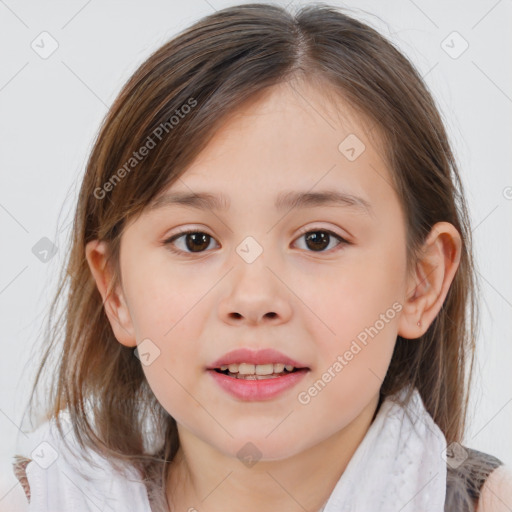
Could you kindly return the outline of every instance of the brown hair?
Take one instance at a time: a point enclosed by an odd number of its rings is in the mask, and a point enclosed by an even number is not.
[[[301,79],[327,86],[372,122],[382,138],[385,154],[406,219],[408,272],[413,269],[424,239],[434,224],[444,220],[454,225],[463,238],[460,265],[439,314],[422,337],[414,341],[398,338],[389,369],[380,391],[385,398],[409,384],[418,389],[430,415],[444,433],[448,441],[463,441],[477,330],[476,284],[472,255],[471,232],[460,176],[435,102],[414,66],[388,41],[368,25],[346,15],[339,8],[317,3],[302,7],[293,15],[279,6],[268,4],[250,4],[226,8],[200,20],[155,51],[127,81],[105,118],[89,158],[76,209],[67,267],[60,279],[57,293],[51,307],[45,353],[34,383],[30,404],[49,355],[59,351],[58,367],[52,377],[46,414],[58,422],[60,410],[68,409],[75,434],[82,446],[87,445],[111,459],[131,463],[148,481],[158,473],[161,484],[166,481],[168,462],[174,458],[179,445],[175,420],[162,407],[150,389],[134,350],[120,344],[115,338],[85,256],[85,245],[93,239],[108,240],[115,283],[121,278],[118,265],[119,245],[125,223],[140,214],[162,190],[174,182],[207,144],[223,120],[246,101],[255,99],[271,85]],[[146,445],[145,420],[150,416],[159,448],[153,452]],[[52,324],[56,305],[67,284],[69,288],[64,315]],[[134,152],[149,144],[150,138],[155,144],[142,159],[135,159]],[[151,476],[156,460],[159,470]],[[466,363],[468,356],[472,365],[468,372]]]

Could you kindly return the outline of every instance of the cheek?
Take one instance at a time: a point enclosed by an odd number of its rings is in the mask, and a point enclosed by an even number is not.
[[[144,318],[140,319],[142,328],[140,337],[155,355],[150,364],[143,364],[142,367],[149,385],[155,396],[164,409],[180,423],[187,424],[191,418],[201,413],[199,402],[192,399],[196,394],[197,379],[199,375],[198,367],[204,363],[200,358],[201,350],[196,340],[200,338],[198,328],[191,315],[186,316],[187,311],[178,308],[176,320],[157,325],[158,321],[155,310],[147,308]],[[139,355],[143,352],[139,344]],[[151,318],[156,319],[153,325]]]
[[[342,272],[339,276],[339,286],[331,288],[330,299],[316,305],[323,314],[323,320],[335,333],[316,337],[319,359],[315,374],[308,387],[301,388],[302,395],[298,397],[299,406],[307,416],[323,424],[332,426],[332,432],[350,423],[378,393],[387,372],[396,341],[398,319],[401,309],[398,280],[393,278],[394,263],[387,267],[382,259],[377,263],[361,258],[358,264],[350,267],[350,272]]]
[[[170,258],[166,253],[165,249],[161,248],[145,253],[135,254],[130,258],[126,260],[126,270],[128,277],[126,281],[126,293],[130,307],[130,316],[137,334],[137,339],[148,337],[154,337],[166,344],[168,339],[179,337],[194,339],[191,329],[194,325],[190,320],[191,313],[196,314],[200,309],[200,303],[215,283],[215,278],[206,272],[202,277],[192,266],[172,264]]]
[[[354,336],[360,330],[378,320],[381,314],[385,314],[393,305],[402,298],[402,284],[401,273],[403,269],[394,263],[387,264],[381,259],[375,262],[372,258],[361,257],[358,262],[329,274],[325,280],[315,280],[315,286],[308,285],[309,292],[301,293],[301,297],[305,297],[304,303],[309,306],[312,311],[319,313],[318,317],[329,331],[331,337],[342,338]]]
[[[162,407],[179,423],[186,426],[190,429],[194,429],[194,424],[202,420],[204,414],[204,410],[196,399],[194,399],[197,394],[188,372],[186,365],[175,361],[181,361],[182,356],[171,357],[164,351],[157,360],[148,366],[143,366],[143,370],[151,390]]]
[[[142,367],[152,391],[165,409],[177,419],[181,417],[180,411],[193,410],[195,406],[186,390],[191,390],[198,366],[204,363],[198,356],[202,353],[197,341],[201,338],[201,327],[203,322],[199,320],[200,315],[206,314],[203,298],[212,286],[209,280],[190,275],[183,271],[179,272],[164,261],[144,259],[140,254],[133,258],[125,261],[125,283],[124,287],[141,359]]]
[[[321,312],[321,318],[329,328],[328,334],[316,338],[321,356],[320,368],[324,369],[333,365],[339,356],[343,356],[343,380],[347,379],[345,385],[349,382],[357,388],[370,378],[377,382],[376,376],[383,379],[390,361],[396,340],[400,312],[402,308],[403,278],[405,271],[405,256],[390,244],[361,250],[347,268],[341,268],[331,280],[323,286],[323,292],[316,296],[325,298],[320,302],[317,298],[317,303],[310,308]]]

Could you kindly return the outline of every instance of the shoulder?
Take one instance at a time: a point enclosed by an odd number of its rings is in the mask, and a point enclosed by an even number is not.
[[[481,491],[478,505],[477,512],[509,512],[512,508],[512,467],[505,465],[501,465],[491,472],[483,485]]]
[[[65,435],[67,444],[59,434],[53,422],[49,422],[27,435],[27,443],[20,455],[14,457],[13,471],[22,488],[31,508],[35,510],[72,510],[81,511],[90,510],[89,505],[93,504],[99,511],[111,503],[135,506],[133,510],[149,511],[148,498],[145,486],[134,469],[129,467],[119,472],[112,466],[110,460],[87,448],[80,447],[71,429]]]
[[[504,465],[502,461],[493,455],[454,442],[449,445],[446,454],[447,469],[446,478],[446,488],[445,511],[482,512],[501,512],[501,509],[489,508],[489,494],[495,486],[496,480],[502,482],[503,469]],[[502,510],[511,511],[510,507]],[[487,486],[485,492],[484,487],[487,482]],[[486,495],[482,498],[483,491]]]

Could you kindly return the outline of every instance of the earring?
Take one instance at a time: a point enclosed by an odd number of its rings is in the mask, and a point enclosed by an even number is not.
[[[418,327],[422,326],[421,325],[421,323],[419,320],[417,323]]]

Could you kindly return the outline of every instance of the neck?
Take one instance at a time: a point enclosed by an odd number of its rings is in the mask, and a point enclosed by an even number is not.
[[[167,480],[166,493],[171,510],[198,510],[202,512],[228,512],[236,510],[255,512],[263,509],[289,512],[318,511],[324,506],[329,497],[375,417],[379,400],[378,394],[349,425],[317,444],[288,458],[279,460],[260,460],[253,465],[246,466],[238,459],[225,454],[195,437],[191,432],[178,425],[180,447],[170,467]]]

